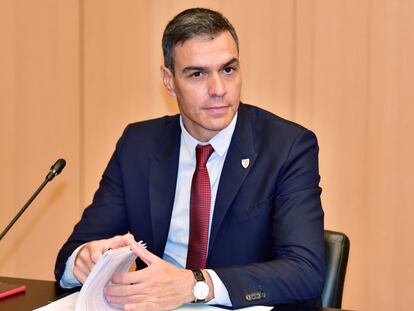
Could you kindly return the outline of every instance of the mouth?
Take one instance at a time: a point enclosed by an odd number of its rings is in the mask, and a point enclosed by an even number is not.
[[[210,113],[223,113],[227,111],[230,107],[229,105],[225,105],[221,106],[217,106],[209,107],[205,108],[206,111]]]

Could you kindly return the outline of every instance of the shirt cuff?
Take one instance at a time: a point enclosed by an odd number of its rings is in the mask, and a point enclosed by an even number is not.
[[[68,259],[66,263],[64,272],[60,280],[60,286],[63,288],[71,288],[75,287],[80,286],[82,285],[74,275],[73,272],[75,260],[77,255],[79,251],[84,245],[84,244],[76,248],[72,254]]]
[[[210,276],[211,277],[214,288],[214,298],[208,302],[206,303],[212,305],[218,304],[217,305],[229,306],[230,308],[232,305],[228,292],[225,286],[221,280],[218,276],[214,271],[210,269],[206,269]]]

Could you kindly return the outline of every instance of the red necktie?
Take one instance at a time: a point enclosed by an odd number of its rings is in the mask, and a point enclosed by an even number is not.
[[[214,150],[211,145],[202,146],[197,144],[196,149],[196,168],[192,180],[190,200],[190,222],[189,241],[186,268],[191,269],[202,269],[206,267],[207,252],[208,236],[211,200],[211,195],[210,182],[206,164],[210,156]]]

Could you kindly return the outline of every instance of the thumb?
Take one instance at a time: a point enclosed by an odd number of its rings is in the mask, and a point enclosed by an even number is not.
[[[152,265],[155,262],[160,259],[160,258],[141,246],[137,243],[133,243],[132,245],[131,243],[131,249],[134,254],[139,258],[148,266]]]

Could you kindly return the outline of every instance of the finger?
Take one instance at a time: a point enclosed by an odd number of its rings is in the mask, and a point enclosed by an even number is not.
[[[93,245],[89,248],[89,252],[90,262],[92,263],[92,267],[97,263],[102,256],[105,251],[104,244],[102,243],[97,244],[99,245]]]
[[[141,270],[130,272],[115,273],[112,278],[112,283],[116,285],[116,284],[120,284],[129,285],[137,283],[141,283],[148,279],[150,276],[150,272],[146,268]],[[110,286],[109,284],[108,287]]]
[[[113,297],[122,297],[136,295],[142,295],[142,285],[138,284],[110,284],[104,288],[104,291],[105,295]]]
[[[132,244],[131,245],[131,249],[134,254],[138,257],[148,266],[152,265],[155,262],[159,260],[160,260],[160,258],[153,254],[151,252],[144,248],[140,246],[136,243]]]
[[[90,251],[88,244],[81,248],[76,257],[75,262],[75,266],[78,266],[81,270],[85,272],[85,273],[90,271],[92,268],[94,264],[91,259],[90,256]]]
[[[143,303],[138,303],[128,304],[124,305],[124,309],[125,311],[144,310],[156,310],[158,309],[156,305],[154,303],[150,302],[141,302]]]
[[[144,296],[140,295],[120,296],[110,296],[106,295],[105,297],[109,303],[114,304],[121,305],[130,304],[141,303],[145,301],[145,300]]]
[[[89,275],[90,271],[88,267],[86,265],[78,263],[78,264],[75,265],[73,270],[75,275],[79,280],[78,276],[79,275],[81,275],[85,276],[85,278]],[[75,273],[79,274],[77,275]]]
[[[82,284],[84,284],[85,283],[87,278],[89,274],[90,273],[85,273],[85,272],[81,270],[76,267],[75,267],[73,271],[73,273],[77,280]]]
[[[110,248],[114,249],[122,247],[132,245],[130,244],[136,243],[134,238],[132,234],[129,233],[122,236],[116,236],[113,238],[108,240],[107,247]]]
[[[128,233],[124,235],[123,238],[123,239],[129,243],[129,244],[136,243],[134,236],[130,233]]]

